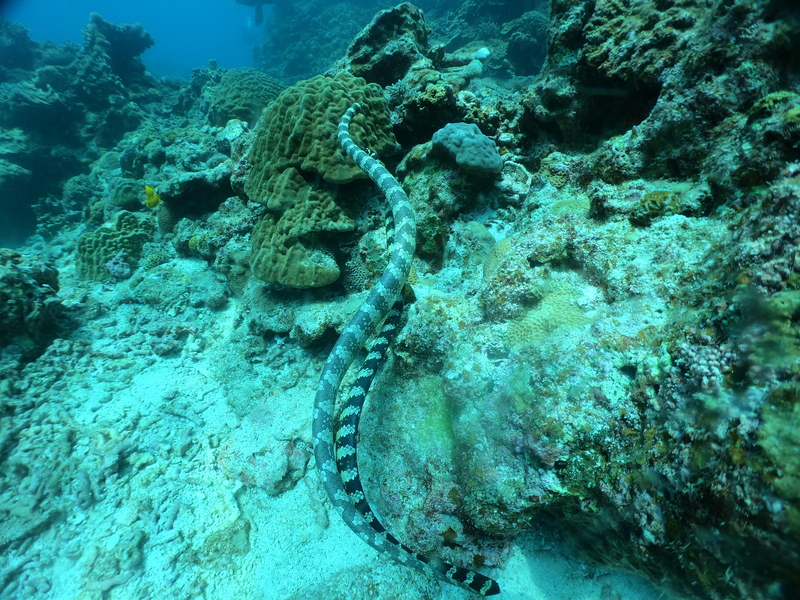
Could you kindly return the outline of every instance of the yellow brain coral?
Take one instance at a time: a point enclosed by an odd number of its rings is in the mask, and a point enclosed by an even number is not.
[[[263,281],[298,288],[316,287],[330,284],[339,277],[339,268],[325,243],[331,243],[331,234],[353,230],[355,225],[334,199],[341,196],[339,186],[367,176],[349,159],[341,148],[336,135],[340,118],[355,101],[362,105],[362,112],[351,122],[351,136],[359,145],[383,156],[393,153],[397,147],[392,131],[387,105],[380,87],[348,73],[339,73],[335,77],[317,76],[287,89],[263,111],[248,159],[252,167],[243,188],[251,200],[265,204],[270,211],[257,226],[252,237],[251,269]]]
[[[351,136],[358,145],[384,157],[396,151],[397,145],[393,135],[387,104],[380,86],[366,83],[363,79],[342,71],[334,77],[318,76],[299,83],[283,92],[263,113],[257,127],[257,135],[248,158],[252,168],[244,189],[252,201],[265,202],[267,181],[272,177],[292,167],[306,173],[319,175],[327,182],[341,185],[366,176],[346,155],[340,146],[336,135],[338,124],[345,111],[355,102],[362,104],[362,111],[351,122]]]

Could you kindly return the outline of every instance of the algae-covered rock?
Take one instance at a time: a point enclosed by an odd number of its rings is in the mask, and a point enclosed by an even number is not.
[[[56,320],[61,311],[61,304],[56,294],[58,287],[58,272],[50,263],[40,260],[31,260],[10,249],[0,249],[0,346],[14,345],[21,349],[23,357],[29,358],[40,353],[56,334]]]
[[[139,271],[130,282],[130,292],[133,299],[144,304],[163,307],[183,306],[187,304],[193,307],[207,307],[215,311],[225,306],[229,293],[229,289],[222,275],[207,268],[206,262],[195,259],[179,259],[155,266],[145,273]]]
[[[429,54],[428,39],[432,29],[425,21],[422,11],[411,3],[405,2],[394,7],[378,12],[370,23],[355,37],[347,51],[345,61],[350,72],[369,81],[378,83],[383,86],[388,86],[402,79],[413,65]]]
[[[800,389],[796,383],[783,385],[772,393],[762,413],[762,423],[758,436],[759,444],[777,468],[777,476],[771,482],[778,496],[790,502],[791,519],[786,520],[795,533],[800,532],[800,511],[796,504],[800,499]]]

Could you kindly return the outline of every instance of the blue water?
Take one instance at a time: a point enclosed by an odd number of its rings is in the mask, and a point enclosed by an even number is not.
[[[106,20],[116,24],[140,22],[157,43],[142,55],[147,68],[156,77],[166,76],[188,78],[193,69],[207,65],[210,60],[215,60],[223,68],[250,66],[253,61],[253,47],[260,43],[262,28],[254,25],[254,9],[231,0],[204,0],[188,1],[141,0],[134,2],[127,0],[6,0],[0,3],[0,16],[19,22],[29,29],[31,38],[38,41],[48,40],[60,44],[68,40],[81,44],[81,29],[88,23],[90,12],[97,12]],[[268,25],[272,6],[264,6],[264,21]]]

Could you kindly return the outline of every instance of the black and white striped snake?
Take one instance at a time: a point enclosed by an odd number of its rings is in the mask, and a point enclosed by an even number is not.
[[[390,237],[389,260],[388,265],[369,295],[341,334],[324,365],[317,391],[313,419],[313,442],[317,468],[331,502],[346,524],[363,540],[378,551],[387,553],[400,563],[414,568],[483,596],[497,594],[500,590],[496,582],[480,574],[419,554],[400,542],[381,525],[365,498],[358,471],[356,443],[360,413],[373,378],[386,352],[392,333],[396,329],[401,307],[402,291],[407,279],[415,250],[416,227],[414,213],[407,196],[398,182],[383,165],[359,148],[350,137],[348,125],[361,108],[357,102],[346,111],[338,125],[338,139],[344,150],[382,191],[389,203],[394,230]],[[334,418],[336,397],[346,372],[366,342],[376,331],[385,318],[387,324],[374,342],[339,417],[338,430],[334,436]]]

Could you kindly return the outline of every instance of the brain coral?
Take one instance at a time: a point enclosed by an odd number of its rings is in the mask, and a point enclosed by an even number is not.
[[[279,96],[286,87],[282,82],[255,69],[246,67],[242,67],[229,70],[222,75],[218,84],[204,91],[204,95],[209,104],[209,120],[212,125],[223,126],[231,119],[238,119],[247,122],[252,126],[257,122],[261,114],[262,109]]]
[[[107,279],[111,276],[107,265],[120,253],[124,253],[126,259],[138,260],[141,256],[142,248],[144,244],[152,239],[154,226],[149,221],[140,222],[138,218],[128,211],[121,211],[118,216],[114,228],[105,226],[99,228],[95,231],[82,234],[79,238],[77,244],[77,270],[79,276],[86,279],[101,280]]]
[[[244,188],[250,199],[265,204],[270,211],[257,226],[252,238],[251,268],[256,276],[264,281],[299,288],[316,287],[329,284],[339,277],[339,269],[319,235],[352,230],[355,226],[333,199],[339,193],[338,186],[367,176],[345,155],[338,142],[336,131],[341,116],[355,102],[362,104],[362,112],[351,122],[351,135],[358,144],[380,155],[390,154],[398,147],[392,133],[387,105],[380,87],[348,73],[339,73],[334,77],[318,76],[300,83],[286,90],[263,111],[248,159],[252,166]]]
[[[283,92],[263,113],[249,158],[253,167],[245,187],[248,196],[255,201],[264,201],[263,189],[269,178],[291,167],[321,175],[325,181],[341,185],[366,176],[346,155],[337,140],[336,131],[342,115],[355,102],[362,104],[362,112],[354,118],[351,124],[351,136],[360,147],[367,148],[382,156],[393,153],[397,146],[392,131],[387,105],[380,86],[366,83],[363,79],[342,71],[332,78],[321,75],[299,83]]]
[[[270,212],[262,218],[254,229],[252,236],[252,247],[251,266],[258,277],[263,280],[298,288],[318,287],[330,284],[338,279],[340,270],[332,256],[326,249],[312,242],[314,233],[354,230],[354,223],[335,204],[330,195],[310,190],[305,201],[287,210],[277,219]]]

